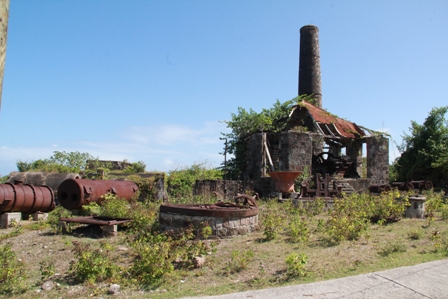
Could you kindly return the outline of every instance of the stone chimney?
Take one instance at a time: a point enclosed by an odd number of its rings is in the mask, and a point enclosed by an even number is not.
[[[298,95],[314,95],[315,106],[322,108],[321,74],[320,67],[320,56],[318,34],[318,27],[311,25],[305,25],[300,30],[300,45],[299,66]]]

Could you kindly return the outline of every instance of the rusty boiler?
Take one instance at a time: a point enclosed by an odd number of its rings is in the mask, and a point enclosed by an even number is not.
[[[29,213],[29,214],[37,212],[48,212],[53,210],[55,206],[55,200],[53,190],[47,186],[35,186],[28,184],[24,184],[20,181],[16,181],[15,183],[10,183],[0,184],[0,213],[16,212]]]
[[[137,195],[138,189],[137,185],[133,182],[129,181],[105,180],[72,179],[67,179],[61,183],[58,189],[58,201],[65,209],[74,210],[80,209],[83,205],[87,205],[91,202],[100,202],[103,195],[110,193],[115,195],[119,198],[130,200]]]

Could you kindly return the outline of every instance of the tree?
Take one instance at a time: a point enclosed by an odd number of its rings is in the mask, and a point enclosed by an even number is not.
[[[221,133],[227,141],[226,153],[230,155],[234,155],[234,157],[229,159],[223,169],[226,174],[226,177],[236,179],[240,173],[245,171],[246,151],[246,141],[252,134],[261,132],[274,134],[279,133],[286,127],[292,107],[302,101],[312,101],[312,95],[303,95],[282,103],[278,99],[274,104],[272,108],[268,109],[263,109],[259,114],[251,109],[247,110],[241,107],[238,108],[238,113],[232,113],[230,121],[223,121],[232,131],[227,134]]]
[[[410,135],[406,134],[403,137],[403,141],[399,149],[402,155],[393,162],[392,170],[396,172],[398,181],[423,180],[430,180],[441,187],[448,183],[448,122],[445,116],[448,111],[448,106],[437,108],[433,108],[423,124],[421,125],[411,120]]]
[[[54,172],[67,173],[74,172],[78,172],[82,171],[86,169],[86,161],[96,159],[88,153],[81,153],[77,151],[68,153],[64,151],[60,152],[58,151],[54,151],[52,156],[48,159],[41,159],[30,162],[18,160],[15,164],[20,172],[35,170],[35,171]]]

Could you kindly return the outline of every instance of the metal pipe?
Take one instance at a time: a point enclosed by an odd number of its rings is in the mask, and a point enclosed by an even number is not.
[[[15,212],[29,213],[42,212],[48,212],[54,209],[55,205],[55,202],[53,190],[47,186],[35,186],[28,184],[24,184],[20,181],[13,183],[0,184],[0,213]]]

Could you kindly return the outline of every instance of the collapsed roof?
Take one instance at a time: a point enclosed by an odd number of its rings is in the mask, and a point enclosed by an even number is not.
[[[363,128],[352,122],[340,118],[328,112],[305,101],[303,101],[294,106],[290,114],[290,119],[286,127],[287,130],[299,127],[306,127],[309,131],[318,133],[328,138],[337,139],[360,139],[367,135]]]

